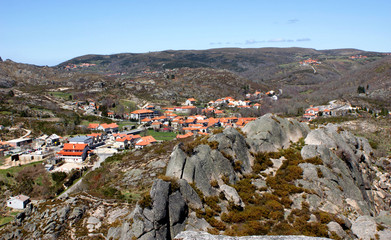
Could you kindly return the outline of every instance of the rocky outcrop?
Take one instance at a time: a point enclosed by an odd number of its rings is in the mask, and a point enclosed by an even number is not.
[[[222,133],[215,135],[208,139],[208,142],[217,142],[217,149],[213,149],[208,145],[200,145],[194,148],[192,155],[189,156],[182,150],[180,145],[175,147],[167,167],[166,176],[183,179],[190,183],[195,183],[196,187],[200,189],[206,196],[215,195],[218,193],[210,184],[212,180],[218,181],[220,184],[224,184],[222,178],[226,177],[230,183],[234,183],[237,179],[237,175],[234,170],[233,166],[235,162],[240,160],[242,164],[241,169],[245,172],[251,171],[251,158],[246,145],[245,138],[236,130],[232,128],[228,128]]]
[[[325,240],[330,238],[307,237],[305,236],[254,236],[236,237],[232,237],[221,235],[212,235],[208,233],[204,232],[190,231],[184,231],[186,232],[182,232],[176,236],[174,240]]]
[[[16,82],[13,80],[2,78],[0,78],[0,88],[10,88],[16,85]]]
[[[324,210],[333,212],[344,211],[352,213],[353,212],[360,214],[373,215],[382,210],[389,210],[389,204],[382,200],[389,194],[384,191],[373,189],[374,183],[376,183],[375,176],[379,175],[377,170],[373,166],[373,162],[371,157],[373,150],[366,139],[357,137],[335,125],[330,124],[324,127],[311,131],[305,139],[306,146],[304,146],[301,152],[304,159],[312,158],[317,156],[321,158],[324,166],[318,167],[324,177],[319,178],[315,166],[311,164],[305,164],[299,165],[303,168],[304,176],[300,183],[306,187],[320,193],[324,196],[323,200],[317,203],[324,206]],[[327,203],[326,208],[324,203]]]
[[[108,230],[108,238],[125,240],[134,238],[147,240],[148,239],[159,239],[163,240],[167,239],[171,239],[180,232],[184,230],[188,216],[188,206],[187,202],[191,202],[193,204],[197,204],[197,199],[193,196],[194,194],[189,190],[190,186],[186,186],[187,182],[181,182],[179,189],[174,189],[170,182],[166,182],[159,179],[154,182],[150,192],[151,202],[143,208],[138,204],[129,217],[133,221],[124,221],[121,227],[113,227]]]
[[[246,140],[251,147],[254,152],[272,152],[289,147],[292,142],[297,142],[300,138],[304,137],[308,134],[309,130],[308,126],[300,123],[295,120],[289,120],[282,118],[276,116],[272,114],[267,114],[249,123],[243,128],[243,132],[248,135]]]

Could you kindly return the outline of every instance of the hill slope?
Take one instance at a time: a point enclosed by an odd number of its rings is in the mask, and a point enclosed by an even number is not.
[[[331,99],[344,97],[350,99],[357,97],[357,87],[361,85],[370,85],[374,95],[368,96],[384,102],[387,98],[387,90],[384,91],[384,83],[389,82],[389,64],[390,58],[381,53],[369,52],[353,49],[320,50],[300,48],[267,48],[249,49],[230,48],[224,49],[172,51],[153,52],[142,54],[133,54],[129,53],[109,55],[87,55],[72,59],[57,66],[59,68],[63,68],[68,65],[86,63],[97,64],[89,68],[77,68],[73,71],[108,73],[123,73],[131,75],[136,75],[144,71],[162,71],[183,68],[202,68],[225,69],[253,82],[260,83],[274,89],[282,89],[284,93],[283,97],[300,102],[322,103]],[[310,58],[317,60],[319,64],[300,65],[299,62]],[[357,58],[349,58],[353,56]]]

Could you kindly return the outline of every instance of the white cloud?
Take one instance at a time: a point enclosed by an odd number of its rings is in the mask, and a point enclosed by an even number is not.
[[[311,39],[309,38],[302,38],[295,40],[299,42],[306,41],[311,41]]]
[[[251,39],[253,40],[246,40],[245,43],[247,45],[252,44],[263,43],[266,41],[262,40],[255,40]]]
[[[288,24],[294,24],[298,22],[300,20],[296,18],[294,19],[292,19],[288,20]]]
[[[269,42],[291,42],[294,40],[282,38],[275,38],[277,39],[271,39],[267,41]]]

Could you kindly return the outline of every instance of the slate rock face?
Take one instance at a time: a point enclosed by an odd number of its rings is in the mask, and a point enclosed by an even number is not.
[[[300,123],[295,120],[289,120],[275,116],[272,114],[267,114],[249,123],[243,128],[243,132],[247,134],[247,142],[251,147],[254,152],[272,152],[289,147],[290,142],[297,142],[301,138],[306,136],[310,130],[307,125]]]

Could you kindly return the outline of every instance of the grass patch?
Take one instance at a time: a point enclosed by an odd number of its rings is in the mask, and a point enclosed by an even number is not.
[[[0,225],[1,225],[11,222],[14,218],[9,216],[5,216],[7,217],[0,217]]]
[[[157,140],[161,140],[168,141],[174,139],[176,137],[177,133],[173,132],[157,132],[153,130],[148,130],[147,133],[147,135],[151,135],[152,136]]]
[[[3,115],[8,115],[6,116],[11,115],[12,115],[12,112],[6,111],[0,111],[0,114]]]
[[[114,109],[113,108],[114,112],[118,112],[120,110],[120,106],[123,106],[125,109],[125,111],[129,112],[133,111],[137,109],[137,107],[136,103],[130,100],[125,99],[121,99],[119,102],[119,103]]]
[[[43,161],[39,161],[39,162],[30,163],[25,165],[12,167],[7,169],[0,169],[0,177],[4,179],[5,178],[7,177],[7,173],[14,176],[25,168],[31,166],[42,164]]]
[[[69,100],[73,97],[71,93],[61,92],[49,92],[49,94],[57,98],[60,98],[65,100]]]

